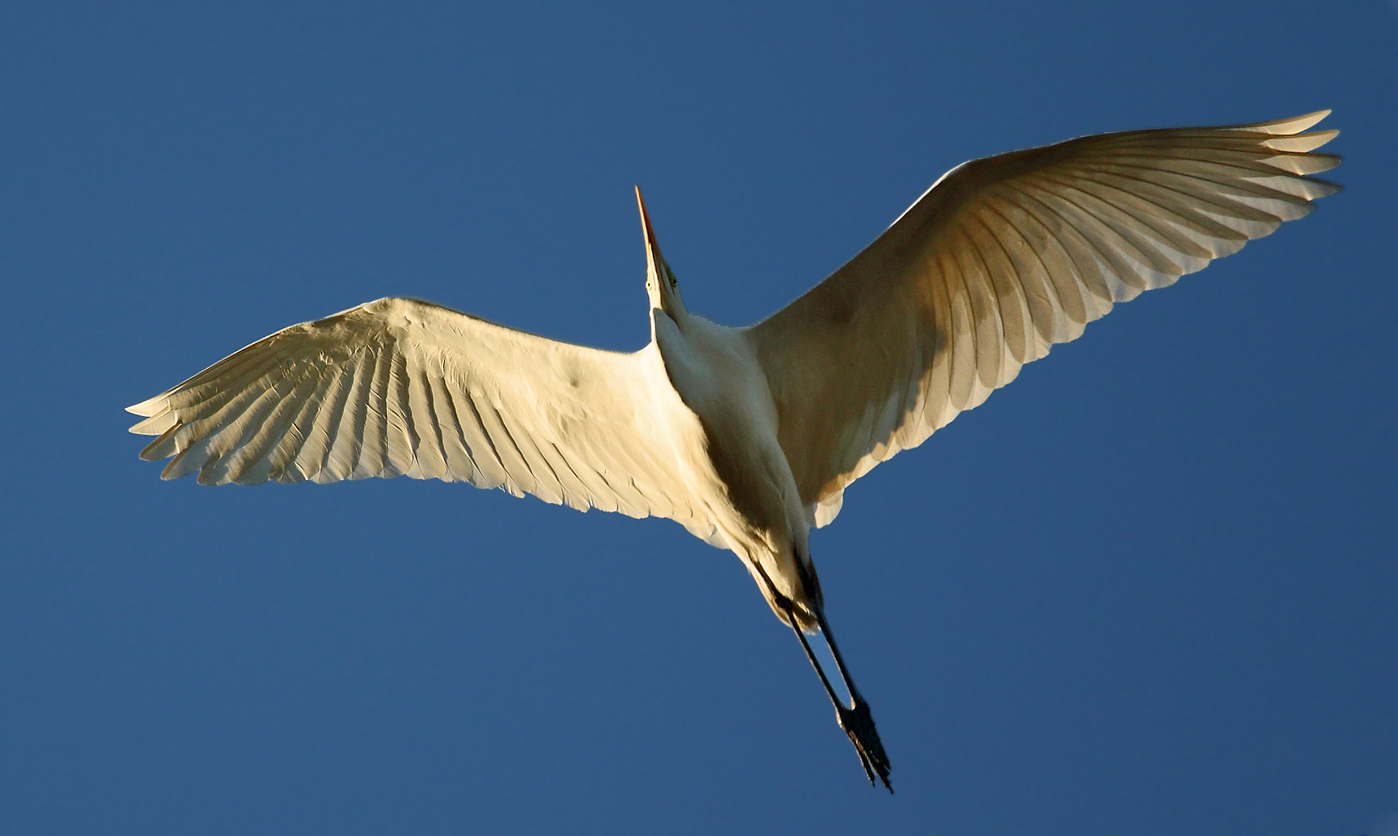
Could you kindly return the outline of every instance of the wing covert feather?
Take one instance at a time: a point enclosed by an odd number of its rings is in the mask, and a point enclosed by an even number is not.
[[[1311,153],[1339,133],[1333,130],[1306,132],[1329,113],[1325,112],[1251,125],[1137,131],[1098,135],[964,163],[943,176],[875,241],[830,277],[749,331],[767,376],[779,417],[779,437],[802,495],[821,526],[839,512],[844,488],[883,460],[921,441],[1016,377],[1022,365],[1044,356],[1052,345],[1078,338],[1087,324],[1143,291],[1163,287],[1314,209],[1312,201],[1338,191],[1338,185],[1311,176],[1339,165],[1339,156]]]

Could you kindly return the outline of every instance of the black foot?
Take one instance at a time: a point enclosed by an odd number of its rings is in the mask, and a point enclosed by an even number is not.
[[[844,730],[856,749],[867,777],[871,785],[875,785],[875,775],[892,794],[893,790],[888,778],[891,766],[880,740],[867,703],[856,694],[853,698],[854,708],[847,708],[842,705],[837,705],[837,718],[840,726]]]

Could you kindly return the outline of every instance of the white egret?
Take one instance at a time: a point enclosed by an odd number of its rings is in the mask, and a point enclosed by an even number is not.
[[[1340,188],[1313,175],[1338,165],[1339,157],[1312,152],[1339,132],[1310,130],[1325,112],[1242,126],[1137,131],[1098,135],[969,162],[948,172],[868,247],[823,282],[766,320],[744,329],[718,325],[687,310],[642,204],[652,339],[637,353],[616,353],[561,343],[510,329],[424,301],[391,297],[281,330],[129,410],[144,417],[131,431],[158,436],[141,454],[149,460],[171,457],[164,479],[197,473],[200,484],[321,481],[397,475],[465,482],[573,506],[674,519],[704,541],[737,553],[778,618],[794,629],[870,779],[888,784],[890,766],[866,703],[849,676],[826,619],[807,536],[836,517],[849,484],[901,450],[912,448],[1036,360],[1121,302],[1173,281],[1311,211],[1313,201]],[[851,701],[846,705],[819,664],[804,634],[822,633]]]

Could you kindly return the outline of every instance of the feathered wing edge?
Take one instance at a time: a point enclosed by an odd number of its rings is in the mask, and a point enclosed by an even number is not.
[[[586,509],[593,507],[637,517],[652,515],[676,519],[702,538],[712,535],[711,527],[687,502],[673,456],[656,430],[668,419],[654,393],[670,391],[650,379],[665,374],[653,346],[635,354],[618,354],[547,340],[414,299],[387,298],[277,332],[237,352],[160,395],[127,409],[146,418],[131,428],[134,433],[158,436],[141,453],[146,460],[172,459],[161,476],[170,479],[194,473],[203,484],[316,481],[398,476],[462,481]]]
[[[1137,131],[1090,136],[966,163],[945,174],[873,243],[838,271],[782,310],[750,329],[778,407],[780,439],[817,526],[829,523],[839,511],[844,488],[880,462],[917,445],[960,413],[982,403],[991,391],[1013,380],[1022,365],[1044,356],[1052,345],[1077,338],[1087,324],[1143,291],[1168,285],[1314,209],[1312,202],[1341,188],[1311,176],[1339,165],[1339,156],[1311,153],[1339,134],[1334,130],[1308,132],[1329,110],[1293,118],[1246,125]]]

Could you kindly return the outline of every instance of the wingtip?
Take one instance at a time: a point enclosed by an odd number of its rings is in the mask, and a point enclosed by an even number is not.
[[[1294,135],[1305,131],[1327,118],[1331,113],[1332,109],[1324,109],[1293,117],[1260,123],[1252,127],[1268,133],[1284,135]]]
[[[1308,153],[1328,143],[1339,135],[1341,131],[1332,128],[1314,131],[1303,131],[1278,135],[1263,141],[1262,145],[1272,150],[1294,153]]]

